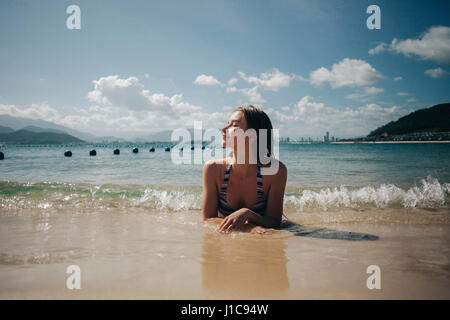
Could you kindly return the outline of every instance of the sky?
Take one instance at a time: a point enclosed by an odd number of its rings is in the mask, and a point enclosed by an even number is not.
[[[328,130],[331,136],[346,138],[364,136],[378,127],[416,110],[450,101],[450,1],[349,1],[293,0],[259,1],[231,0],[179,1],[96,0],[92,1],[0,0],[0,114],[45,120],[100,136],[112,135],[123,137],[179,128],[192,128],[194,121],[202,121],[203,129],[224,127],[233,109],[241,105],[252,104],[261,108],[270,116],[274,128],[280,129],[280,136],[322,138]],[[379,6],[380,29],[368,29],[367,22],[374,12],[366,12],[370,4]],[[73,11],[65,12],[70,5],[77,5],[80,10],[79,20],[73,20]],[[80,29],[68,29],[68,25],[79,21]]]

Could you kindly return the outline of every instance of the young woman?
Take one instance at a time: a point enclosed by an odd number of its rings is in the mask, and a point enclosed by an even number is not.
[[[257,161],[251,161],[251,144],[247,138],[245,144],[245,161],[241,161],[242,154],[239,158],[239,153],[244,151],[243,147],[235,143],[228,146],[227,141],[231,141],[230,136],[238,130],[255,129],[258,140],[262,129],[267,129],[267,156],[271,156],[272,148],[271,122],[265,111],[250,105],[237,108],[230,116],[228,123],[222,130],[222,147],[228,147],[232,147],[232,154],[222,159],[211,160],[204,165],[203,174],[203,188],[202,211],[204,220],[215,218],[223,218],[220,222],[219,231],[226,232],[233,230],[242,230],[260,233],[264,233],[266,229],[280,227],[283,211],[283,200],[287,177],[287,170],[283,163],[278,162],[278,172],[273,175],[261,175],[261,167],[264,167],[259,160],[259,142],[257,146]],[[278,161],[272,157],[270,161]]]

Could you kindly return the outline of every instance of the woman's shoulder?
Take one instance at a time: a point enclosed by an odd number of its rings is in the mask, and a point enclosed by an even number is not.
[[[228,163],[226,158],[221,158],[223,159],[212,159],[208,161],[204,164],[204,168],[205,172],[209,172],[212,175],[220,175],[225,171],[227,166],[228,166]]]
[[[269,164],[262,164],[261,167],[268,171],[272,173],[268,175],[280,176],[278,175],[287,175],[287,167],[280,161],[274,158],[272,158]]]
[[[212,159],[205,162],[204,166],[213,167],[220,167],[225,166],[229,163],[228,162],[227,158],[221,158],[217,159]]]

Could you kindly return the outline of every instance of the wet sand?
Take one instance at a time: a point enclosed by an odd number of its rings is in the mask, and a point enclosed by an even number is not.
[[[198,212],[163,214],[143,214],[138,211],[120,214],[90,213],[47,215],[36,214],[4,215],[0,217],[0,263],[0,299],[450,299],[450,256],[448,248],[450,241],[450,225],[446,223],[420,224],[385,222],[326,222],[282,230],[275,230],[265,235],[236,232],[222,234],[215,231],[216,223],[203,223]],[[81,290],[66,289],[67,266],[77,264],[81,270]],[[369,290],[365,284],[369,275],[366,271],[369,265],[379,265],[381,272],[381,289]],[[360,238],[349,240],[356,235],[371,235],[377,238]]]

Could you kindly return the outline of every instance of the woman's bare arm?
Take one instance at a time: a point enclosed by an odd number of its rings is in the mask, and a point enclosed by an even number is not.
[[[209,161],[204,165],[203,172],[203,187],[202,208],[203,220],[218,217],[217,211],[218,205],[218,198],[215,181],[216,173],[218,166],[215,162]]]
[[[279,170],[276,177],[275,181],[271,185],[267,199],[265,214],[266,215],[262,216],[250,210],[249,209],[250,213],[248,218],[248,222],[262,226],[270,228],[275,227],[279,227],[282,219],[283,211],[284,196],[287,179],[287,168],[280,161],[279,166]]]

